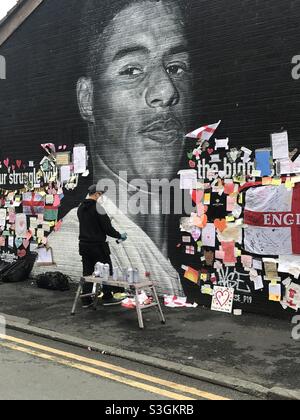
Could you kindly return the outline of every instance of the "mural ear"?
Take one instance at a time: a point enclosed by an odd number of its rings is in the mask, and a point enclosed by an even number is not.
[[[93,92],[94,92],[92,79],[83,77],[78,80],[77,85],[77,97],[80,113],[83,119],[91,123],[95,122],[93,111],[93,105],[94,97]]]

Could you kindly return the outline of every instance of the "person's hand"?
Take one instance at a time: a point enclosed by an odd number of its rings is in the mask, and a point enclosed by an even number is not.
[[[126,241],[128,238],[128,237],[127,233],[123,233],[122,235],[121,233],[121,239],[122,241]]]

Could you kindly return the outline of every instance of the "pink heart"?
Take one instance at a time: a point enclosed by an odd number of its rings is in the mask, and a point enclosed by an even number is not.
[[[214,149],[209,148],[207,151],[209,155],[213,154],[214,153]]]
[[[23,241],[23,245],[26,250],[28,248],[30,243],[29,240],[25,239]]]
[[[8,157],[7,160],[6,158],[3,162],[6,168],[8,169],[10,160],[9,159]]]
[[[204,196],[204,191],[200,190],[193,190],[192,193],[192,199],[195,204],[200,204]]]
[[[17,160],[16,163],[17,167],[20,169],[22,165],[22,161],[21,160]]]
[[[230,294],[227,290],[223,292],[222,291],[218,291],[216,294],[216,298],[218,302],[221,307],[225,306],[227,302],[228,302],[230,298]]]

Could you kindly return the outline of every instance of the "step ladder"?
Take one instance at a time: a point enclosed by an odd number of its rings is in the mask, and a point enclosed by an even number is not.
[[[97,306],[99,301],[98,297],[100,293],[103,286],[111,286],[124,289],[128,291],[135,296],[136,309],[138,319],[139,327],[144,330],[143,311],[153,308],[158,312],[159,318],[162,324],[166,324],[166,322],[154,283],[153,283],[148,276],[143,282],[141,282],[134,284],[129,284],[128,282],[118,281],[114,281],[111,277],[107,280],[92,276],[87,277],[82,277],[79,284],[72,309],[71,315],[74,316],[75,315],[79,300],[84,297],[92,297],[94,301],[93,304],[94,310],[97,310]],[[139,301],[139,295],[142,290],[150,292],[153,302],[147,305],[141,305]],[[95,292],[90,294],[82,295],[83,287],[87,283],[93,283],[95,286]]]

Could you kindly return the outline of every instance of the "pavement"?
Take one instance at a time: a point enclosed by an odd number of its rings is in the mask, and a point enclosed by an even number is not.
[[[28,281],[24,283],[12,284],[0,284],[0,313],[7,315],[8,326],[18,330],[72,344],[82,347],[90,347],[97,351],[165,369],[248,393],[252,395],[278,399],[300,399],[300,362],[299,357],[300,341],[293,340],[291,334],[293,326],[289,320],[280,320],[252,314],[245,314],[239,317],[213,312],[205,308],[187,309],[174,309],[164,308],[167,321],[166,325],[160,324],[156,312],[150,309],[145,315],[146,330],[139,330],[135,311],[117,307],[104,307],[99,305],[97,312],[79,309],[76,317],[71,317],[70,313],[75,293],[75,288],[68,292],[55,292],[38,289],[33,282]]]

